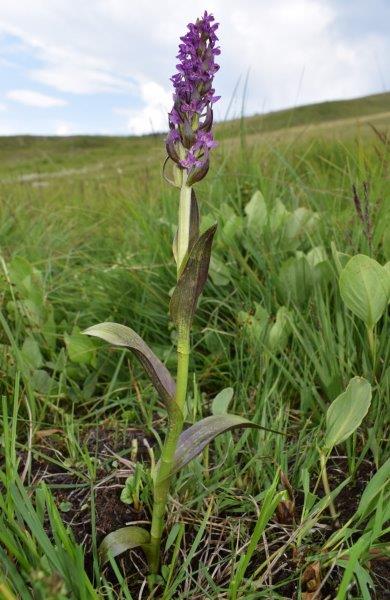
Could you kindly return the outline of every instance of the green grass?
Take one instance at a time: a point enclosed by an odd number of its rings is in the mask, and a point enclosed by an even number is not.
[[[384,598],[389,567],[388,530],[388,489],[381,482],[388,456],[389,374],[388,314],[376,327],[377,361],[373,364],[364,326],[345,306],[339,292],[337,253],[370,255],[383,265],[390,260],[389,158],[389,94],[362,99],[310,106],[218,125],[220,143],[209,176],[197,187],[204,227],[217,219],[218,229],[209,279],[194,323],[187,424],[210,414],[212,398],[223,388],[234,387],[231,411],[286,435],[251,430],[241,434],[224,434],[177,476],[173,485],[165,543],[163,598],[303,598],[317,582],[307,574],[319,564],[323,598]],[[120,493],[138,458],[149,464],[152,447],[156,455],[165,425],[164,408],[132,356],[77,334],[85,327],[107,319],[127,324],[140,333],[174,373],[176,337],[168,316],[169,293],[176,281],[171,246],[176,220],[178,194],[160,178],[164,151],[162,136],[140,138],[2,138],[0,154],[0,245],[1,263],[0,384],[2,398],[0,487],[0,598],[137,598],[144,583],[145,566],[142,554],[123,555],[110,568],[99,565],[98,545],[105,534],[132,521],[147,522],[150,516],[150,484],[146,477],[141,495],[143,510],[137,513],[120,501]],[[326,409],[357,374],[372,382],[373,398],[370,412],[355,435],[334,449],[328,463],[330,486],[339,515],[340,529],[332,528],[328,498],[321,487],[319,448],[324,438]],[[250,228],[245,208],[256,190],[261,190],[269,211],[307,209],[305,224],[287,239],[283,227]],[[369,186],[369,206],[373,240],[368,240],[354,208],[352,185],[363,199],[365,181]],[[300,258],[319,246],[323,255],[321,277],[297,279]],[[288,308],[288,338],[280,346],[270,347],[267,336],[280,307]]]

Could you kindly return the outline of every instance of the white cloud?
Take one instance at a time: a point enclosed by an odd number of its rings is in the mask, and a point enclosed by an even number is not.
[[[57,107],[66,105],[67,103],[65,100],[30,90],[22,89],[17,89],[15,90],[11,90],[6,94],[7,98],[28,106],[43,108]]]
[[[141,109],[121,108],[113,109],[118,114],[122,114],[127,117],[127,126],[129,133],[137,135],[146,132],[159,132],[167,130],[167,112],[171,109],[172,101],[172,93],[166,90],[160,85],[151,81],[140,84],[140,93],[143,104]]]
[[[74,129],[73,124],[65,121],[58,121],[55,126],[55,135],[62,136],[66,136],[71,135],[74,133]]]
[[[7,108],[5,104],[4,103],[0,103],[0,111],[5,111]]]
[[[144,0],[140,3],[123,0],[86,0],[79,2],[75,14],[75,3],[68,0],[0,0],[0,33],[12,34],[27,48],[33,61],[25,72],[25,76],[60,93],[85,94],[114,94],[125,97],[129,108],[121,110],[130,131],[140,133],[166,128],[166,118],[163,114],[171,102],[169,78],[175,69],[177,45],[187,23],[204,11],[204,0],[182,3],[177,11],[177,0]],[[278,109],[296,104],[361,95],[383,90],[377,66],[379,56],[384,79],[390,68],[390,40],[381,27],[362,29],[358,35],[347,35],[340,23],[354,13],[354,4],[346,11],[344,4],[333,0],[272,0],[208,0],[208,8],[221,24],[219,32],[222,51],[220,58],[221,69],[216,78],[216,86],[223,99],[216,106],[216,117],[223,118],[236,81],[250,71],[246,102],[247,113]],[[369,4],[363,11],[361,1],[355,14],[370,14]],[[236,103],[236,113],[241,109],[241,91]]]

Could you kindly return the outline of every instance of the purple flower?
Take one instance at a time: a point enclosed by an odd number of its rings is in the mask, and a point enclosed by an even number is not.
[[[171,78],[174,89],[173,99],[174,104],[169,116],[169,123],[170,131],[166,140],[167,153],[180,169],[187,170],[188,177],[187,184],[189,185],[203,178],[207,172],[209,165],[209,151],[217,145],[213,138],[211,130],[213,121],[213,114],[212,105],[219,99],[212,86],[214,76],[220,67],[215,63],[215,56],[220,55],[220,48],[215,46],[218,39],[215,33],[218,27],[213,16],[205,12],[203,17],[187,26],[188,31],[180,40],[178,57],[177,71]]]

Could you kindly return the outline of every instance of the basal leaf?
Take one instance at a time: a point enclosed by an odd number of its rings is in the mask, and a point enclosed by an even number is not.
[[[233,388],[227,387],[220,391],[215,397],[212,402],[211,411],[213,415],[217,415],[226,414],[234,394]]]
[[[75,363],[96,366],[96,349],[93,341],[88,339],[80,331],[74,331],[71,335],[65,334],[64,338],[70,360]]]
[[[283,306],[278,309],[275,322],[273,324],[270,328],[268,334],[268,344],[270,348],[273,352],[282,352],[287,344],[291,331],[290,320],[291,316],[290,313],[286,307]]]
[[[137,526],[130,526],[128,527],[121,528],[108,534],[103,540],[99,548],[99,554],[103,563],[108,561],[110,556],[115,557],[124,552],[134,548],[141,547],[147,555],[149,550],[150,536],[149,532],[142,528]]]
[[[43,359],[38,342],[34,338],[30,336],[25,339],[22,347],[21,354],[23,358],[31,369],[39,369],[43,364]]]
[[[195,243],[190,252],[172,296],[170,304],[170,310],[172,319],[179,328],[181,327],[185,328],[190,326],[194,315],[199,297],[203,289],[207,279],[212,243],[217,225],[215,224],[202,234]]]
[[[116,346],[126,347],[133,351],[141,363],[151,380],[154,386],[168,407],[171,401],[175,394],[175,383],[166,367],[153,352],[138,334],[128,327],[120,324],[109,322],[105,322],[91,327],[84,331],[84,334],[102,339]]]
[[[372,328],[376,324],[383,314],[388,304],[390,291],[390,277],[388,271],[375,260],[365,255],[360,254],[351,258],[341,273],[339,283],[341,296],[347,307],[366,324],[367,328]]]
[[[354,377],[349,383],[346,390],[335,399],[328,409],[326,417],[326,437],[325,444],[327,449],[331,449],[336,445],[346,440],[360,425],[368,411],[370,406],[372,393],[370,383],[362,377]]]
[[[267,222],[268,217],[267,208],[264,198],[261,192],[258,189],[253,195],[250,200],[246,205],[244,210],[247,216],[247,227],[258,234],[263,230]]]
[[[311,268],[305,256],[291,257],[283,262],[281,266],[277,281],[277,291],[283,302],[287,303],[292,302],[298,305],[302,305],[307,301],[312,289],[313,283],[313,276]]]
[[[219,435],[227,431],[237,428],[250,428],[265,429],[243,417],[232,414],[219,414],[204,418],[190,427],[181,434],[176,449],[172,474],[177,472],[194,458],[201,453],[206,446]]]

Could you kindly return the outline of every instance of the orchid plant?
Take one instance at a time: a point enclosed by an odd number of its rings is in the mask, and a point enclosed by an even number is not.
[[[201,19],[188,25],[188,31],[180,40],[177,71],[171,79],[174,89],[173,98],[174,104],[169,116],[169,132],[166,140],[167,160],[172,162],[173,178],[170,182],[180,189],[177,233],[173,242],[173,253],[177,269],[177,283],[170,301],[170,316],[177,329],[177,368],[176,383],[166,367],[136,332],[124,325],[108,322],[92,326],[83,333],[100,338],[116,346],[127,347],[136,355],[163,401],[167,411],[168,423],[159,461],[152,470],[153,490],[153,507],[150,531],[137,526],[129,526],[108,534],[103,541],[100,549],[103,560],[135,547],[140,547],[144,550],[152,578],[158,574],[160,566],[160,551],[169,491],[172,477],[207,446],[217,435],[237,427],[261,427],[240,416],[229,414],[208,416],[188,428],[183,432],[189,365],[191,327],[198,301],[207,280],[212,244],[216,229],[216,223],[200,235],[199,228],[199,210],[194,185],[205,177],[209,169],[210,151],[217,145],[213,137],[213,105],[218,99],[213,88],[213,78],[219,68],[214,59],[220,52],[216,32],[218,25],[211,14],[205,12]]]

